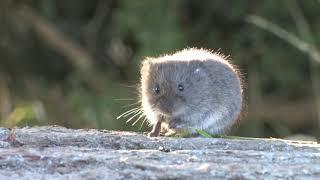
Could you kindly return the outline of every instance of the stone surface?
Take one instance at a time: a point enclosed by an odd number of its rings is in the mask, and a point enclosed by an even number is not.
[[[236,139],[210,138],[171,138],[165,137],[149,138],[145,134],[129,132],[103,131],[87,129],[74,130],[56,126],[13,129],[0,128],[0,179],[99,179],[220,179],[230,178],[235,179],[258,179],[265,178],[269,179],[290,178],[302,179],[307,178],[315,179],[320,178],[320,144],[314,142],[291,141],[276,139],[240,138]]]

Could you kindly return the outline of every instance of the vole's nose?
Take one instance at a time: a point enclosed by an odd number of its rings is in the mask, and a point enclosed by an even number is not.
[[[163,105],[165,106],[162,108],[162,110],[165,114],[170,115],[172,114],[172,107],[170,106]]]
[[[168,115],[172,115],[173,109],[173,102],[171,100],[163,99],[161,103],[161,108],[160,106],[161,111],[164,111],[162,112]]]

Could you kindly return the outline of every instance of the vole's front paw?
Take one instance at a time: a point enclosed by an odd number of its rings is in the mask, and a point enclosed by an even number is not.
[[[159,133],[157,133],[152,131],[148,133],[148,137],[155,137],[159,136]]]
[[[178,134],[177,133],[175,130],[169,129],[164,135],[164,136],[168,137],[172,137]]]

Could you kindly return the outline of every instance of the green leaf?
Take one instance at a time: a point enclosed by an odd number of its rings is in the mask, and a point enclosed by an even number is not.
[[[206,132],[200,129],[195,129],[197,133],[204,137],[209,138],[213,138],[213,136]]]

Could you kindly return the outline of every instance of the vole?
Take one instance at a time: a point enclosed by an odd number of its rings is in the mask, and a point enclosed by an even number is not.
[[[170,55],[166,55],[154,58],[147,58],[142,62],[141,71],[141,91],[142,109],[148,121],[153,127],[152,131],[147,135],[152,136],[158,136],[160,131],[164,131],[190,130],[193,134],[195,129],[200,129],[212,134],[225,134],[237,120],[242,108],[242,85],[238,70],[222,55],[203,49],[188,48]]]
[[[152,136],[159,136],[160,133],[182,131],[187,130],[194,134],[196,129],[200,129],[212,134],[225,134],[237,120],[242,108],[242,85],[238,70],[222,55],[203,49],[188,48],[176,53],[153,58],[151,57],[146,58],[142,61],[141,72],[141,96],[142,110],[148,121],[153,127],[152,131],[147,135]]]

